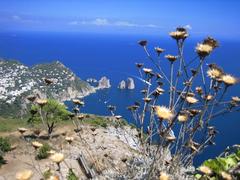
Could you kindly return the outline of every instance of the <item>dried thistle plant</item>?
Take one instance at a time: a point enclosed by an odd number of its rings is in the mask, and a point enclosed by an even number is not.
[[[220,44],[213,37],[208,37],[196,45],[196,57],[191,60],[185,59],[183,51],[185,42],[189,35],[185,28],[180,27],[169,34],[176,42],[178,52],[177,56],[168,54],[162,57],[163,52],[168,52],[158,46],[154,49],[156,53],[156,58],[150,54],[148,47],[148,42],[145,40],[138,42],[145,52],[148,58],[152,63],[153,67],[145,67],[143,63],[135,63],[144,87],[141,92],[143,96],[140,103],[129,106],[128,109],[132,114],[136,122],[140,124],[140,137],[142,138],[143,152],[146,156],[152,159],[150,167],[147,173],[149,177],[154,177],[150,174],[159,171],[157,163],[160,162],[166,167],[166,163],[158,160],[164,155],[160,153],[167,149],[171,151],[171,160],[167,162],[168,167],[174,167],[176,164],[182,167],[188,167],[192,165],[194,157],[201,152],[207,147],[214,144],[214,138],[218,132],[215,127],[211,126],[211,120],[222,115],[236,111],[240,111],[240,98],[235,96],[228,100],[227,92],[230,88],[238,83],[238,79],[226,72],[216,64],[209,64],[208,58]],[[169,68],[165,69],[162,65],[162,61],[169,61]],[[147,124],[147,138],[144,138],[144,128]],[[167,96],[169,101],[165,102],[161,96]],[[157,145],[153,145],[153,139],[158,139]],[[198,65],[193,67],[193,62]]]

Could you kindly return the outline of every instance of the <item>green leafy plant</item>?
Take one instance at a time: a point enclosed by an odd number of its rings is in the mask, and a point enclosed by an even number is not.
[[[238,168],[240,161],[240,150],[237,150],[237,151],[229,155],[227,155],[223,157],[218,157],[214,159],[210,159],[205,161],[202,166],[208,167],[212,172],[210,175],[207,175],[203,173],[201,174],[198,173],[194,176],[198,179],[203,179],[203,177],[205,177],[211,179],[221,179],[222,177],[222,172],[227,172],[232,177],[240,178],[240,174],[238,173],[234,173],[234,169],[238,169],[239,167]]]
[[[47,170],[43,173],[44,180],[45,179],[49,179],[52,174],[51,170],[49,169]]]
[[[39,148],[38,152],[36,156],[37,160],[38,158],[39,160],[48,158],[49,155],[48,152],[49,151],[51,150],[50,144],[49,146],[46,142],[44,145],[43,143],[43,146]]]
[[[11,150],[11,145],[9,139],[7,138],[0,137],[0,151],[4,152],[3,153],[7,152]]]
[[[78,180],[79,179],[76,175],[71,168],[70,168],[68,172],[67,179],[68,180]]]
[[[66,109],[65,105],[61,104],[57,101],[52,99],[48,99],[46,105],[42,106],[37,105],[33,104],[30,111],[31,113],[31,117],[30,117],[28,122],[31,123],[37,123],[42,122],[45,128],[46,126],[48,134],[49,135],[51,135],[58,122],[66,120],[70,119],[69,118],[69,113]]]
[[[0,155],[0,168],[4,163],[5,165],[6,161],[2,155]]]
[[[0,137],[0,166],[6,163],[6,160],[4,158],[4,154],[9,151],[11,150],[11,145],[8,138],[6,138]]]
[[[106,128],[108,126],[108,122],[106,118],[98,117],[95,117],[87,119],[86,120],[85,122],[88,124],[95,126],[100,126]]]

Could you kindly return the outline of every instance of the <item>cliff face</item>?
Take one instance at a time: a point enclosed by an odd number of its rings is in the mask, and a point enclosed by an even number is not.
[[[94,92],[96,90],[86,82],[77,77],[75,74],[61,63],[57,61],[52,63],[46,64],[40,64],[32,67],[28,67],[16,61],[0,61],[0,111],[1,115],[9,115],[19,113],[18,115],[25,114],[24,110],[27,104],[26,97],[30,94],[34,94],[38,93],[41,97],[45,97],[54,98],[60,101],[70,100],[70,99],[78,97],[82,97]],[[54,83],[47,87],[44,81],[44,77],[53,80]]]

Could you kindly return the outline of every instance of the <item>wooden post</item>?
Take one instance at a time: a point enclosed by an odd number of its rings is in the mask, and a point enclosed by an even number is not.
[[[84,171],[84,172],[88,179],[89,178],[91,179],[96,175],[94,170],[90,168],[89,168],[83,155],[83,154],[80,153],[78,158],[77,159],[78,162],[80,166]]]

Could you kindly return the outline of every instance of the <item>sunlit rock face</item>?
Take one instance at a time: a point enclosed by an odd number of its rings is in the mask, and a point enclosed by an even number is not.
[[[110,80],[111,79],[109,79],[105,76],[101,78],[98,83],[98,88],[101,89],[110,88],[111,87]]]
[[[135,89],[135,84],[133,78],[128,78],[127,81],[126,85],[127,83],[126,87],[127,85],[127,89]]]
[[[131,89],[129,90],[135,89],[135,85],[134,80],[133,78],[127,78],[127,80],[125,81],[123,80],[119,83],[118,88],[121,89]]]
[[[126,87],[126,82],[123,80],[119,83],[118,88],[121,89],[125,89]]]

